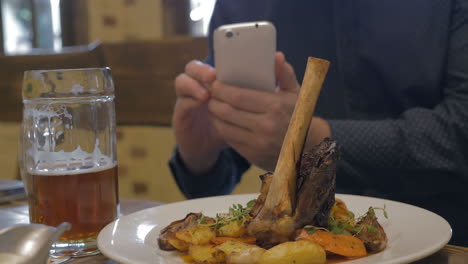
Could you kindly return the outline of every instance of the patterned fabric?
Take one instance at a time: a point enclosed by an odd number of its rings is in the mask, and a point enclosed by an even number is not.
[[[461,208],[468,208],[468,112],[468,0],[389,0],[379,1],[367,0],[347,1],[339,0],[329,1],[321,0],[275,1],[275,8],[269,10],[267,1],[257,1],[253,6],[249,0],[218,0],[212,20],[212,30],[221,24],[264,19],[274,20],[278,29],[278,49],[285,52],[287,58],[297,71],[300,81],[303,75],[306,57],[310,55],[332,59],[333,66],[325,84],[317,108],[317,114],[330,121],[333,136],[341,146],[343,158],[339,165],[337,177],[338,191],[388,198],[418,205],[440,214],[452,224],[454,232],[452,243],[468,246],[468,212]],[[242,171],[234,168],[244,168],[247,162],[241,159],[219,160],[219,163],[237,162],[212,172],[227,182],[236,182],[240,179]],[[197,194],[214,195],[229,189],[210,189],[210,185],[196,184]],[[335,33],[322,39],[321,28],[307,22],[308,18]],[[177,174],[177,170],[172,169],[179,184],[192,176],[188,172]],[[330,50],[313,50],[315,42],[325,42]],[[328,14],[326,2],[333,3],[332,13]],[[181,167],[180,161],[172,160],[172,167]],[[192,190],[185,188],[184,193],[189,196]],[[207,61],[212,64],[212,51]],[[327,20],[328,16],[334,17],[332,21]]]

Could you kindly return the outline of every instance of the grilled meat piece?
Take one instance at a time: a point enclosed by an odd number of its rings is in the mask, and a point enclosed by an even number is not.
[[[335,201],[336,166],[336,162],[338,158],[338,149],[336,143],[330,139],[326,139],[309,152],[303,154],[300,164],[298,184],[298,189],[296,199],[296,206],[294,215],[294,219],[296,224],[296,229],[301,228],[306,225],[311,224],[315,226],[324,227],[328,226],[329,213],[333,206]]]
[[[382,226],[380,225],[373,209],[370,207],[367,213],[355,226],[361,231],[355,236],[363,241],[365,245],[367,250],[374,253],[382,250],[386,248],[388,240],[385,232]]]
[[[290,215],[280,214],[283,212],[282,208],[268,208],[265,202],[267,195],[276,195],[283,192],[276,190],[272,190],[270,183],[275,176],[271,174],[264,176],[260,195],[251,213],[254,218],[247,226],[248,233],[257,238],[257,244],[263,247],[268,248],[280,243],[290,240],[294,235],[294,231],[306,225],[323,226],[327,226],[329,213],[334,203],[336,172],[336,162],[338,158],[338,151],[336,142],[329,139],[326,139],[308,153],[303,154],[300,163],[296,182],[295,193],[293,204],[293,210]],[[278,186],[281,188],[288,188],[288,186]],[[286,197],[283,199],[290,199]]]

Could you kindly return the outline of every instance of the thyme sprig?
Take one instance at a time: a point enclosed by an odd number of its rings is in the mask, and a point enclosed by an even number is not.
[[[249,217],[250,219],[250,212],[255,204],[256,200],[250,200],[244,208],[244,206],[240,204],[236,204],[232,205],[229,209],[229,212],[225,214],[217,214],[215,218],[214,219],[215,223],[208,225],[211,227],[218,230],[219,229],[231,223],[232,222],[237,222],[239,226],[240,225],[244,223]],[[198,223],[202,224],[201,221]]]
[[[388,214],[386,210],[386,206],[385,203],[383,207],[370,207],[369,211],[372,217],[375,216],[375,210],[380,210],[382,211],[385,218],[388,219]]]

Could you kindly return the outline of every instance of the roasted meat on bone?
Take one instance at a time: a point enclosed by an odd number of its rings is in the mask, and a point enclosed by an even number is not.
[[[294,214],[295,225],[296,229],[304,227],[306,225],[312,225],[320,227],[327,227],[330,213],[335,201],[336,169],[336,162],[339,157],[339,151],[336,142],[329,139],[326,139],[318,145],[312,150],[303,154],[300,163],[300,167],[298,175],[298,179],[296,197],[296,206]]]
[[[324,60],[309,57],[301,89],[299,93],[298,100],[287,131],[273,176],[269,185],[268,191],[264,199],[263,205],[256,207],[254,219],[249,223],[247,229],[249,234],[256,237],[260,245],[268,247],[291,239],[298,225],[297,220],[295,216],[296,202],[307,205],[308,202],[297,200],[297,195],[300,191],[297,185],[297,166],[301,157],[304,144],[320,91],[329,67],[329,62]]]
[[[270,247],[282,242],[290,240],[294,235],[294,231],[308,225],[312,225],[322,227],[327,227],[330,210],[333,206],[335,199],[336,165],[336,161],[338,158],[338,150],[335,142],[331,140],[327,139],[309,152],[303,154],[299,165],[299,171],[297,175],[297,190],[294,203],[295,207],[292,214],[278,218],[273,218],[270,220],[253,221],[248,224],[248,229],[251,235],[256,236],[258,244],[264,247]],[[271,182],[274,176],[271,172],[261,176],[262,182],[261,192],[250,214],[255,220],[264,206],[265,199],[270,189]]]

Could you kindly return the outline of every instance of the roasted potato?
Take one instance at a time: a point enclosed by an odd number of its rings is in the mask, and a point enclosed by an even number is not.
[[[235,237],[240,237],[246,234],[246,229],[244,223],[245,222],[239,223],[237,221],[233,221],[228,224],[219,228],[217,232],[218,236]]]
[[[326,262],[326,254],[323,248],[316,243],[304,240],[300,240],[298,241],[290,242],[286,242],[278,245],[266,251],[260,258],[258,264],[321,264]]]
[[[186,251],[189,249],[190,244],[186,242],[181,240],[174,237],[175,238],[170,238],[168,239],[168,243],[176,249],[176,250],[185,252]]]
[[[212,239],[211,242],[216,245],[220,245],[226,242],[231,241],[236,241],[241,242],[246,244],[250,244],[252,245],[256,244],[256,238],[254,237],[216,237]]]
[[[178,232],[175,233],[176,238],[190,244],[198,245],[202,245],[210,243],[211,239],[212,239],[216,236],[216,232],[211,228],[209,226],[203,225],[199,225],[190,228],[186,230]]]
[[[224,263],[225,261],[226,254],[221,250],[215,247],[205,246],[195,245],[191,245],[189,248],[189,254],[192,258],[194,263],[199,264],[213,264]]]
[[[260,258],[266,250],[255,245],[247,244],[242,242],[236,241],[228,241],[217,247],[219,249],[223,251],[226,255],[226,264],[253,264],[257,263]]]

